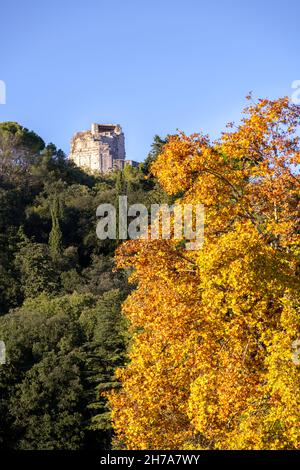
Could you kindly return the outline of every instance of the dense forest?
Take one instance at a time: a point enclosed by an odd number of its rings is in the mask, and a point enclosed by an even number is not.
[[[117,201],[118,195],[127,194],[129,202],[138,200],[146,205],[168,198],[148,172],[149,163],[154,160],[163,142],[159,137],[155,138],[150,154],[140,168],[126,167],[123,172],[116,171],[104,176],[87,174],[67,159],[63,152],[52,144],[46,145],[39,136],[16,123],[0,123],[0,339],[5,342],[7,361],[0,368],[0,413],[1,417],[0,448],[21,449],[65,449],[110,448],[112,434],[109,409],[101,392],[118,386],[114,374],[115,368],[125,364],[129,335],[127,322],[121,314],[121,305],[132,288],[128,284],[126,271],[114,271],[114,252],[119,240],[99,240],[96,236],[96,208],[100,203]]]

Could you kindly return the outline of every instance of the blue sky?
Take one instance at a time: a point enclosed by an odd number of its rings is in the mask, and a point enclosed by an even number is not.
[[[259,0],[212,0],[208,1],[196,0],[50,0],[0,2],[0,80],[5,80],[7,91],[7,104],[0,106],[0,121],[13,120],[39,133],[46,142],[52,142],[68,153],[71,135],[76,131],[90,128],[90,122],[107,122],[120,123],[125,133],[127,157],[140,161],[146,156],[155,134],[164,135],[175,132],[178,128],[188,133],[202,131],[210,133],[215,139],[224,128],[226,122],[239,119],[241,109],[245,103],[244,97],[252,89],[255,97],[275,97],[292,94],[291,82],[300,78],[300,43],[299,36],[300,2],[293,0],[277,1]]]

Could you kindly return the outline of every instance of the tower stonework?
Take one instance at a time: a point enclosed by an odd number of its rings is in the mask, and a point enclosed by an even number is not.
[[[120,125],[110,124],[100,124],[92,123],[91,130],[78,132],[74,135],[71,141],[71,150],[69,158],[75,162],[77,166],[88,169],[106,173],[115,169],[123,169],[126,164],[133,166],[138,166],[138,163],[131,160],[125,161],[125,146],[124,135]]]

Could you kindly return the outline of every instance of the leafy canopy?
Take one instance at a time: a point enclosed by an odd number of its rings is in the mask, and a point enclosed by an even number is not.
[[[128,241],[117,250],[119,267],[134,268],[132,279],[139,284],[124,304],[124,310],[135,332],[128,367],[116,371],[123,388],[110,394],[114,426],[118,439],[118,446],[135,449],[297,449],[300,445],[300,386],[299,361],[295,360],[294,346],[299,337],[300,314],[299,307],[299,170],[300,158],[299,133],[300,109],[285,98],[274,101],[261,100],[248,106],[240,125],[229,127],[215,143],[202,133],[188,136],[182,133],[170,138],[152,166],[152,171],[167,192],[177,196],[176,204],[201,203],[205,205],[205,242],[202,250],[188,251],[174,240]]]

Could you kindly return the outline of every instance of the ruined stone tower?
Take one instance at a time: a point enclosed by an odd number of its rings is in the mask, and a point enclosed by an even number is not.
[[[92,123],[90,131],[77,132],[73,137],[71,141],[71,151],[69,157],[80,167],[96,170],[105,173],[115,169],[123,169],[126,164],[137,167],[138,163],[131,160],[125,160],[125,152],[124,135],[122,131],[121,126],[112,124],[100,124]]]

